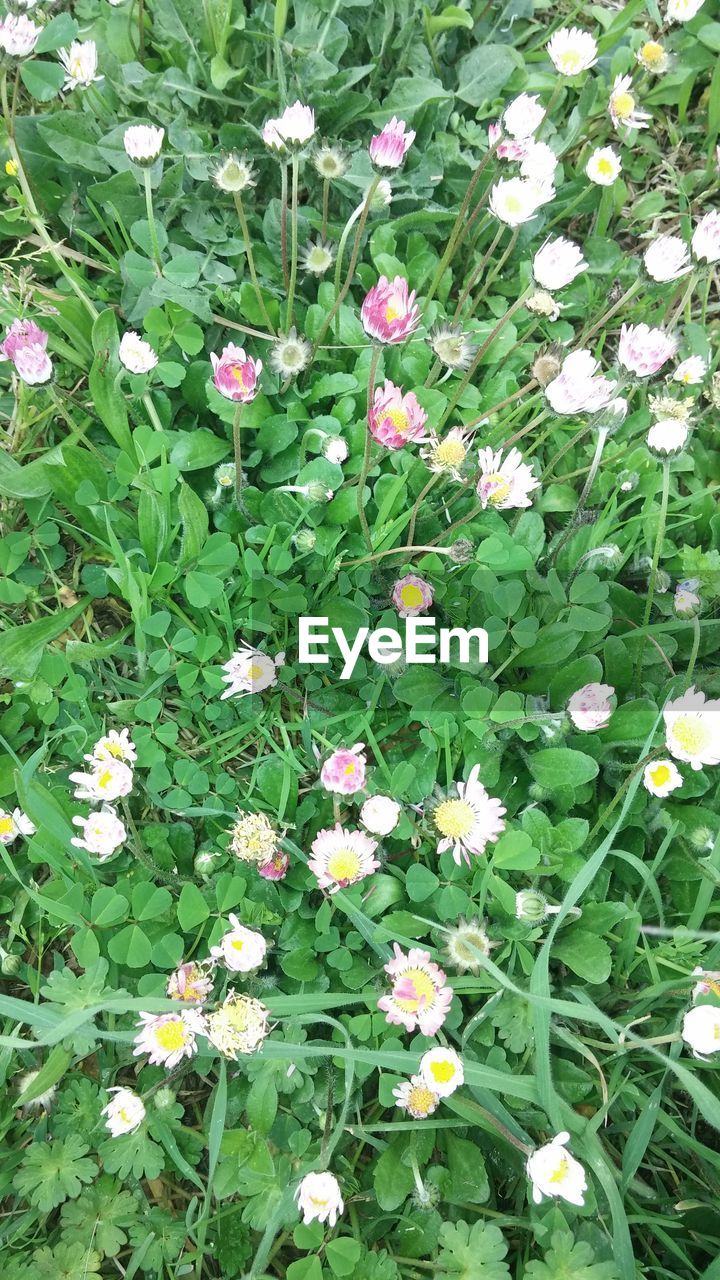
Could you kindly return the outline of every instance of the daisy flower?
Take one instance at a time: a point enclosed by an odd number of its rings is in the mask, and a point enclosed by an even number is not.
[[[670,65],[670,58],[663,45],[654,40],[648,40],[641,46],[636,55],[637,60],[644,69],[650,73],[658,75],[664,73]]]
[[[598,49],[596,41],[592,35],[576,27],[562,28],[553,34],[546,47],[546,51],[557,71],[562,75],[569,77],[575,76],[595,65],[598,57]]]
[[[663,713],[665,723],[667,748],[674,759],[689,763],[693,770],[699,770],[705,765],[714,765],[720,763],[720,700],[706,700],[705,695],[692,686],[676,699],[668,702]]]
[[[429,444],[424,448],[420,450],[420,456],[425,460],[429,471],[448,474],[458,481],[462,479],[461,470],[468,456],[468,445],[472,434],[459,427],[453,427],[442,439],[434,435],[429,437]]]
[[[505,132],[511,135],[516,140],[523,140],[528,138],[536,132],[545,117],[545,110],[539,103],[538,96],[522,93],[514,99],[504,111],[502,119]]]
[[[474,765],[466,782],[455,783],[458,798],[447,798],[441,801],[432,814],[433,823],[440,837],[437,847],[438,854],[452,849],[454,861],[459,866],[463,860],[470,866],[470,855],[479,856],[483,854],[488,843],[496,841],[505,829],[503,816],[507,811],[498,799],[492,798],[479,780],[480,765]]]
[[[237,695],[244,696],[260,692],[277,684],[277,670],[284,665],[284,652],[278,653],[274,658],[251,647],[244,646],[233,654],[222,667],[224,674],[222,678],[228,687],[220,694],[221,700]]]
[[[649,429],[646,439],[647,446],[650,450],[661,458],[680,452],[686,445],[689,435],[689,427],[687,423],[677,418],[671,418],[658,421]]]
[[[592,682],[573,693],[567,705],[567,712],[575,728],[583,732],[593,732],[607,727],[613,711],[610,700],[615,692],[614,687],[596,682]]]
[[[396,169],[401,166],[408,150],[415,138],[415,131],[406,129],[405,121],[393,116],[378,135],[373,136],[369,145],[370,160],[377,169]]]
[[[707,371],[707,363],[701,356],[691,356],[682,361],[676,368],[672,375],[672,380],[687,385],[696,385],[702,382]]]
[[[303,1178],[294,1194],[305,1225],[315,1221],[328,1224],[330,1228],[334,1227],[338,1217],[345,1209],[339,1185],[333,1174],[329,1172],[310,1172]]]
[[[589,350],[578,350],[565,357],[559,374],[545,386],[545,395],[551,407],[557,414],[575,414],[583,412],[595,413],[609,404],[617,383],[598,374],[599,364]]]
[[[644,253],[644,265],[649,276],[655,281],[664,283],[678,279],[688,273],[692,268],[687,247],[681,238],[670,235],[658,236],[649,246]]]
[[[546,241],[533,258],[533,274],[536,281],[545,289],[552,291],[564,288],[574,280],[578,274],[587,269],[587,264],[579,247],[572,242],[562,237]]]
[[[95,42],[91,40],[85,42],[73,41],[69,49],[58,49],[58,55],[66,73],[63,89],[67,93],[77,88],[86,88],[93,83],[102,80],[102,76],[97,75],[97,50]]]
[[[411,1079],[396,1086],[392,1091],[397,1106],[408,1112],[414,1119],[424,1119],[435,1112],[440,1103],[440,1095],[429,1086],[422,1075],[414,1075]]]
[[[69,775],[69,779],[77,784],[74,794],[76,799],[94,801],[105,801],[110,802],[131,792],[133,784],[133,772],[128,765],[116,759],[94,761],[89,772],[74,772]]]
[[[643,784],[650,794],[659,798],[663,798],[684,784],[683,779],[679,771],[673,762],[669,760],[655,760],[646,766],[643,773]]]
[[[220,395],[234,402],[247,403],[254,399],[258,391],[258,380],[263,367],[261,361],[248,356],[243,348],[232,343],[225,345],[219,357],[214,351],[210,357],[213,370],[213,382]]]
[[[150,344],[133,331],[127,331],[120,342],[118,354],[121,364],[130,372],[134,374],[146,374],[158,365],[158,357]]]
[[[332,893],[356,883],[370,875],[381,866],[378,860],[373,856],[377,848],[377,842],[361,832],[347,830],[337,823],[335,827],[320,830],[311,846],[313,856],[308,863],[308,868],[315,876],[320,888],[328,889]]]
[[[464,1072],[462,1060],[454,1049],[442,1046],[438,1046],[427,1051],[421,1058],[419,1073],[425,1084],[442,1098],[449,1096],[464,1083]]]
[[[141,1098],[128,1088],[114,1087],[106,1091],[112,1096],[109,1102],[103,1109],[101,1114],[106,1117],[106,1126],[113,1137],[135,1132],[145,1118],[146,1110]]]
[[[428,439],[424,429],[428,417],[413,392],[403,393],[403,389],[386,379],[383,387],[375,387],[373,402],[368,415],[368,423],[371,434],[378,443],[391,450],[399,449],[412,441]]]
[[[720,211],[712,210],[703,216],[696,225],[692,237],[692,249],[695,256],[698,260],[714,263],[720,260]]]
[[[407,281],[398,275],[391,282],[386,276],[380,276],[377,284],[370,289],[363,302],[361,310],[361,320],[367,334],[381,343],[395,344],[405,341],[417,328],[420,322],[420,312],[415,292],[409,292]]]
[[[167,983],[166,994],[171,999],[191,1003],[202,1004],[212,991],[213,987],[213,980],[203,965],[192,962],[186,962],[178,967],[170,976]]]
[[[71,839],[73,847],[82,848],[95,855],[102,861],[107,860],[123,845],[127,838],[126,828],[111,805],[106,805],[99,812],[92,813],[89,817],[73,816],[73,824],[81,828],[82,834]]]
[[[433,1037],[443,1024],[449,1010],[453,996],[452,989],[446,986],[446,975],[431,959],[428,952],[419,948],[412,948],[407,954],[394,942],[394,957],[383,967],[392,980],[390,993],[378,1000],[378,1008],[385,1013],[387,1021],[393,1025],[402,1025],[408,1033],[418,1030],[424,1035]]]
[[[7,845],[12,844],[19,835],[30,836],[34,834],[36,830],[34,825],[21,809],[15,808],[12,813],[0,809],[0,844]]]
[[[521,453],[515,448],[511,449],[503,462],[502,451],[494,452],[490,447],[479,451],[478,457],[481,475],[476,486],[483,510],[489,505],[496,509],[523,508],[531,506],[529,494],[541,484],[533,475],[532,468],[523,462]]]
[[[584,1167],[564,1149],[571,1138],[568,1132],[561,1132],[548,1143],[537,1149],[528,1159],[526,1169],[528,1177],[532,1185],[532,1196],[535,1204],[540,1204],[544,1196],[550,1198],[561,1198],[572,1204],[579,1206],[584,1205],[584,1194],[587,1188],[587,1181]]]
[[[229,917],[231,928],[221,938],[219,944],[211,948],[211,956],[224,964],[227,969],[233,972],[251,972],[259,968],[264,962],[267,950],[266,941],[261,934],[242,925],[237,916],[230,912]]]
[[[391,798],[381,795],[375,795],[368,798],[363,804],[360,811],[360,820],[364,827],[374,835],[385,836],[391,833],[398,824],[402,810],[400,804]]]
[[[326,791],[349,795],[364,789],[366,777],[366,758],[363,752],[364,743],[358,743],[350,748],[337,748],[322,766],[320,780]]]
[[[196,1035],[205,1033],[205,1022],[197,1010],[184,1010],[178,1014],[172,1013],[158,1015],[147,1013],[140,1013],[139,1031],[135,1039],[134,1056],[148,1053],[150,1065],[164,1066],[170,1071],[186,1057],[190,1058],[197,1052]]]
[[[120,731],[112,730],[98,739],[94,745],[91,753],[84,756],[85,760],[91,763],[118,760],[130,766],[136,762],[137,754],[134,744],[131,739],[127,727]]]
[[[617,76],[613,84],[608,104],[608,109],[614,128],[643,129],[648,127],[648,122],[651,118],[650,114],[638,109],[635,97],[630,91],[632,84],[632,76]]]
[[[620,175],[622,167],[620,158],[611,146],[596,148],[591,154],[587,162],[585,172],[589,179],[597,185],[608,186],[612,185]]]
[[[263,867],[280,854],[279,845],[279,836],[272,823],[265,813],[240,813],[231,830],[230,850],[239,861],[253,863],[259,867]]]
[[[123,137],[123,143],[126,154],[132,161],[140,165],[151,165],[161,153],[165,132],[163,128],[147,125],[134,125],[125,130]]]
[[[704,1057],[720,1052],[720,1008],[708,1004],[694,1006],[684,1015],[681,1032],[683,1040],[691,1047],[695,1056]]]
[[[433,599],[433,588],[428,582],[414,574],[408,574],[395,583],[392,592],[392,602],[398,611],[400,617],[413,617],[425,613],[432,607]]]

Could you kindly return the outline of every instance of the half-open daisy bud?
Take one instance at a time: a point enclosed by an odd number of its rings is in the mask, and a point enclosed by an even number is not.
[[[262,362],[246,355],[244,349],[232,343],[225,345],[219,357],[216,353],[211,353],[211,360],[213,371],[213,381],[216,388],[225,398],[235,402],[247,403],[254,399],[258,390],[258,381],[262,368]]]
[[[118,354],[121,364],[131,373],[140,375],[150,372],[158,363],[158,357],[150,344],[133,331],[127,331],[120,342]]]
[[[303,1222],[306,1226],[313,1221],[327,1223],[330,1228],[334,1227],[338,1217],[345,1209],[339,1185],[334,1175],[328,1172],[312,1172],[305,1175],[295,1193],[295,1197],[303,1217]]]
[[[115,1087],[107,1090],[111,1096],[109,1103],[102,1109],[102,1115],[106,1117],[105,1123],[112,1136],[116,1137],[135,1132],[145,1118],[146,1110],[141,1098],[128,1088]]]
[[[532,1195],[534,1203],[541,1204],[543,1197],[563,1199],[572,1204],[579,1206],[584,1205],[584,1194],[587,1188],[587,1181],[584,1168],[565,1148],[570,1139],[569,1133],[561,1132],[548,1143],[540,1147],[529,1157],[526,1168],[528,1177],[532,1185]]]
[[[142,166],[154,163],[161,153],[165,132],[163,128],[150,125],[134,125],[125,130],[123,137],[123,144],[127,155],[135,163]]]
[[[427,1051],[420,1060],[420,1075],[427,1085],[442,1098],[449,1096],[464,1083],[464,1072],[462,1060],[454,1049],[442,1046],[438,1046]]]
[[[235,153],[230,153],[224,159],[212,172],[211,176],[214,183],[219,189],[228,193],[239,193],[255,185],[255,171],[252,164],[243,156]]]
[[[382,170],[389,169],[394,170],[401,166],[408,150],[415,138],[415,131],[406,129],[405,121],[393,116],[391,120],[386,124],[378,135],[373,136],[369,145],[369,152],[371,161],[376,168]]]
[[[362,305],[361,318],[365,331],[379,342],[393,344],[405,341],[417,328],[420,322],[420,310],[415,301],[416,296],[415,292],[409,292],[407,281],[398,275],[391,282],[386,276],[381,276],[377,284],[369,290]]]

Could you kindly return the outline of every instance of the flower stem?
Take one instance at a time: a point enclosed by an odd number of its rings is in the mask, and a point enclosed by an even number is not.
[[[235,472],[235,480],[234,487],[236,509],[241,510],[242,476],[242,454],[241,431],[241,422],[243,403],[239,402],[236,407],[233,423],[233,437]]]
[[[379,177],[375,177],[369,187],[361,209],[350,261],[344,283],[335,298],[333,305],[328,314],[314,343],[311,355],[311,362],[315,356],[325,334],[332,323],[342,304],[350,288],[359,256],[363,233],[374,194],[380,181]],[[341,238],[341,244],[338,249],[338,261],[344,246]],[[336,286],[339,281],[339,261],[336,270]],[[343,234],[347,240],[346,232],[349,233],[350,221]]]
[[[323,242],[326,240],[328,227],[329,207],[329,200],[330,180],[326,177],[323,181],[322,204],[322,214],[321,237]]]
[[[581,519],[597,473],[608,436],[608,429],[600,429],[598,432],[595,452],[577,507],[552,556],[552,565],[556,563],[560,553],[576,529]]]
[[[473,376],[481,360],[500,332],[518,310],[524,305],[529,291],[525,291],[509,308],[499,320],[485,340],[478,349],[471,364],[458,385],[454,394],[448,403],[437,427],[438,433],[454,409]]]
[[[298,240],[298,194],[299,156],[294,152],[292,159],[291,225],[291,256],[290,277],[288,291],[286,319],[286,331],[289,332],[293,321],[294,300],[297,276]]]
[[[406,547],[410,549],[414,540],[416,523],[422,503],[427,495],[439,480],[440,476],[440,472],[435,472],[430,477],[425,485],[420,492],[413,506],[408,531],[408,535]]]
[[[234,192],[234,199],[243,235],[248,269],[254,289],[257,301],[264,320],[270,332],[274,334],[275,330],[266,308],[256,271],[248,222],[240,192]]]
[[[661,501],[658,526],[654,549],[642,626],[647,630],[652,612],[658,568],[665,534],[669,497],[670,471],[670,458],[663,460],[663,464]],[[635,679],[636,685],[639,689],[642,671],[642,663],[647,637],[644,633],[640,643],[636,666]]]
[[[146,166],[143,171],[147,217],[149,228],[152,253],[158,275],[162,275],[162,261],[160,251],[154,212],[150,168]]]
[[[482,174],[487,165],[494,154],[494,148],[491,147],[478,165],[469,183],[462,203],[454,223],[444,252],[434,274],[424,301],[425,307],[433,298],[445,271],[452,261],[461,233],[465,225],[466,215],[475,190]]]
[[[287,223],[288,201],[288,185],[287,164],[281,160],[281,206],[280,227],[281,255],[283,278],[286,290],[289,286],[289,279],[287,245]]]
[[[490,287],[502,269],[505,263],[514,250],[519,234],[520,227],[515,227],[506,248],[494,267],[487,277],[473,303],[473,310],[476,310],[480,302],[484,299],[488,292]]]
[[[458,301],[453,320],[457,322],[463,307],[478,282],[487,263],[492,255],[503,232],[503,226],[501,223],[490,245],[477,266],[471,273]]]
[[[699,649],[701,635],[699,618],[696,616],[692,618],[693,632],[693,643],[686,675],[686,679],[689,683],[693,675]]]
[[[368,380],[368,390],[365,446],[362,466],[358,482],[357,499],[357,507],[359,520],[368,549],[372,554],[373,546],[367,519],[364,508],[364,493],[365,483],[369,471],[372,445],[372,436],[369,423],[373,403],[375,382],[381,350],[380,346],[375,345],[372,352]]]

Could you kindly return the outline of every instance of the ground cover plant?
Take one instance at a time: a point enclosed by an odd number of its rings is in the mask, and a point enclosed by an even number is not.
[[[242,3],[237,0],[17,0],[0,22],[3,135],[0,546],[0,927],[2,1276],[14,1280],[158,1277],[402,1280],[632,1280],[636,1275],[718,1280],[720,983],[718,933],[720,716],[717,495],[720,26],[715,0],[580,6],[536,0]],[[411,633],[430,619],[443,629],[484,630],[488,642],[438,653]]]

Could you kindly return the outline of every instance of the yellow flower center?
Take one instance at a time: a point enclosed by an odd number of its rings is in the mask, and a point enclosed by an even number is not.
[[[453,1079],[456,1069],[454,1064],[449,1060],[433,1061],[430,1065],[430,1072],[434,1079],[440,1084],[444,1084]]]
[[[246,389],[246,384],[242,367],[238,365],[233,365],[231,369],[231,374],[238,384],[241,389]]]
[[[699,755],[709,744],[711,740],[711,730],[699,717],[691,715],[678,717],[673,726],[672,735],[675,740],[686,753],[691,756]]]
[[[566,1155],[563,1155],[560,1159],[558,1164],[553,1172],[549,1177],[549,1181],[554,1184],[562,1183],[567,1177],[569,1170],[569,1163]]]
[[[82,59],[79,56],[72,60],[70,67],[70,75],[75,79],[82,79],[84,76],[84,71]]]
[[[329,1201],[327,1197],[324,1198],[312,1195],[309,1195],[309,1199],[311,1203],[317,1207],[322,1208],[328,1205]]]
[[[495,505],[505,500],[511,492],[511,486],[507,479],[499,473],[487,474],[483,479],[483,488],[488,491],[487,494],[488,500]]]
[[[241,951],[244,945],[244,940],[240,939],[232,939],[231,943],[231,947],[238,952]]]
[[[443,836],[460,839],[469,835],[475,823],[475,815],[473,809],[466,801],[457,799],[443,801],[434,813],[434,823]]]
[[[118,1115],[124,1124],[128,1124],[131,1123],[131,1118],[126,1108],[122,1107],[118,1111]]]
[[[402,1011],[410,1013],[417,1011],[420,1006],[427,1008],[434,1002],[436,995],[436,989],[432,979],[426,971],[419,968],[410,968],[403,971],[396,979],[396,985],[402,984],[404,990],[411,984],[414,989],[415,995],[405,994],[401,997],[395,996],[395,1002]]]
[[[421,606],[423,602],[423,593],[421,589],[413,584],[406,584],[401,588],[400,595],[403,606],[409,608],[415,608]]]
[[[579,68],[581,61],[580,52],[576,49],[568,49],[559,57],[560,65],[563,71],[568,74],[574,74]]]
[[[258,681],[263,675],[263,668],[257,663],[252,663],[248,669],[248,676],[251,681]]]
[[[97,780],[97,784],[99,788],[104,789],[108,787],[112,780],[112,771],[107,770],[100,774]]]
[[[641,57],[643,61],[651,66],[659,64],[664,59],[664,49],[662,45],[654,41],[648,41],[642,46],[641,53]]]
[[[431,1114],[435,1107],[437,1099],[433,1092],[424,1085],[413,1085],[408,1093],[407,1100],[407,1109],[416,1117],[421,1117]]]
[[[356,766],[354,762],[350,762],[345,765],[343,772],[344,776],[349,777],[354,775],[356,771]]]
[[[349,848],[335,850],[329,857],[327,863],[328,874],[335,880],[339,882],[348,882],[354,880],[359,874],[361,870],[361,862],[357,853]]]
[[[433,461],[441,466],[452,467],[458,467],[464,462],[467,452],[463,444],[455,440],[446,440],[437,446],[433,451]]]
[[[400,409],[394,408],[386,411],[384,417],[390,420],[393,426],[398,433],[403,433],[407,431],[409,427],[409,419],[407,413]]]
[[[187,1042],[188,1037],[186,1029],[181,1021],[170,1021],[155,1029],[155,1039],[161,1048],[170,1052],[176,1051],[184,1047]]]
[[[611,161],[606,157],[601,157],[597,162],[597,170],[603,177],[611,176],[614,171],[614,167]]]
[[[654,786],[660,787],[666,784],[669,780],[671,776],[669,767],[665,764],[659,764],[650,771],[650,776]]]
[[[106,742],[104,748],[113,758],[123,760],[123,750],[121,745],[116,743]]]
[[[385,314],[385,319],[388,324],[399,317],[401,313],[391,304],[389,304],[386,309]]]
[[[622,120],[628,119],[632,114],[635,108],[635,100],[632,94],[626,91],[617,94],[613,98],[613,105],[615,114]]]
[[[0,817],[0,835],[6,835],[11,833],[14,829],[14,820],[10,814]]]
[[[512,213],[517,213],[522,211],[523,205],[519,197],[512,195],[506,195],[505,202],[507,212]]]

